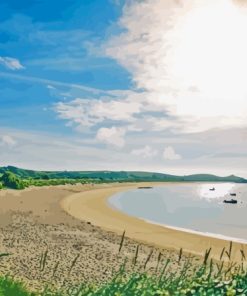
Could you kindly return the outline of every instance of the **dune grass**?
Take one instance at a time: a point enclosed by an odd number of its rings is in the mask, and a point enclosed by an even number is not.
[[[22,284],[7,278],[0,278],[0,295],[3,296],[59,296],[115,296],[144,296],[193,295],[203,295],[216,296],[225,295],[229,296],[240,295],[247,295],[247,274],[243,273],[233,274],[227,278],[221,274],[218,277],[210,275],[210,271],[204,267],[200,268],[192,276],[188,276],[184,271],[178,276],[162,274],[164,275],[151,276],[147,273],[135,273],[128,276],[123,270],[119,273],[107,284],[100,287],[94,286],[88,286],[84,284],[74,287],[70,287],[65,290],[53,292],[46,289],[40,293],[32,293],[27,291]]]
[[[71,287],[67,287],[59,291],[53,291],[49,290],[48,285],[42,292],[36,293],[27,291],[22,283],[16,282],[9,277],[0,277],[0,296],[94,296],[164,296],[203,295],[216,296],[225,295],[229,296],[242,295],[247,295],[247,271],[244,267],[243,263],[238,265],[228,260],[227,262],[222,261],[220,262],[209,259],[210,250],[206,250],[202,263],[194,266],[190,258],[184,258],[183,263],[181,262],[182,250],[180,249],[177,262],[174,262],[181,268],[169,269],[169,266],[175,263],[168,258],[161,261],[159,255],[156,263],[161,265],[158,271],[157,267],[154,272],[145,271],[150,253],[145,262],[145,267],[132,273],[126,271],[125,265],[121,266],[119,270],[108,283],[100,285],[86,284],[84,283],[80,285]],[[73,269],[74,262],[77,258],[72,263],[70,271]]]
[[[76,286],[64,286],[59,290],[51,289],[49,283],[44,287],[43,291],[37,292],[32,292],[28,291],[24,284],[15,280],[9,276],[0,276],[0,296],[174,296],[188,296],[192,295],[201,296],[219,296],[223,295],[230,296],[240,295],[243,296],[247,295],[247,276],[246,259],[244,251],[240,249],[241,259],[241,263],[232,262],[232,254],[233,244],[231,241],[228,248],[222,248],[218,260],[210,258],[211,248],[206,250],[203,258],[199,259],[198,263],[193,262],[193,257],[184,254],[182,247],[178,252],[177,259],[164,258],[161,252],[158,253],[156,266],[150,268],[149,263],[150,259],[153,254],[153,249],[151,249],[142,265],[137,266],[139,248],[138,244],[135,250],[134,256],[131,260],[131,271],[127,267],[127,263],[130,258],[126,258],[125,262],[115,273],[114,270],[110,282],[99,284],[82,283]],[[40,262],[40,271],[44,272],[46,266],[48,249],[41,255]],[[67,276],[68,278],[79,257],[78,253],[71,263]],[[124,230],[120,243],[118,253],[124,248],[125,232]],[[53,273],[53,277],[59,265],[57,261]],[[6,256],[9,253],[4,253],[0,255]]]

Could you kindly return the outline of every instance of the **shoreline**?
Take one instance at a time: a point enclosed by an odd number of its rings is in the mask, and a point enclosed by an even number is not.
[[[186,228],[179,227],[163,224],[155,222],[150,220],[146,220],[141,218],[138,218],[148,223],[159,226],[175,230],[193,234],[207,237],[212,238],[214,238],[230,242],[231,241],[234,243],[247,244],[247,240],[239,238],[227,236],[226,235],[218,234],[207,232],[203,232]]]
[[[95,284],[109,281],[120,267],[127,262],[126,268],[131,273],[134,268],[139,269],[143,267],[152,249],[153,254],[148,263],[149,270],[155,270],[157,265],[157,259],[162,251],[162,258],[170,258],[174,263],[177,259],[178,254],[172,250],[155,248],[146,244],[142,244],[136,240],[125,238],[122,250],[119,253],[119,246],[122,236],[110,231],[106,231],[102,228],[86,221],[79,220],[65,212],[60,205],[61,201],[75,193],[96,191],[111,186],[106,184],[84,185],[65,185],[30,188],[18,191],[14,190],[8,190],[0,191],[0,253],[7,253],[11,255],[1,258],[0,275],[9,275],[24,282],[31,290],[37,291],[48,284],[55,288],[67,287],[80,284],[85,282]],[[133,259],[135,255],[137,245],[139,245],[138,261],[133,267]],[[41,269],[40,262],[45,253],[47,257],[44,265]],[[185,262],[186,258],[185,254],[180,261]],[[194,257],[194,264],[199,264]]]
[[[168,186],[170,183],[113,183],[107,184],[64,185],[29,188],[22,191],[8,190],[0,191],[0,252],[12,254],[1,259],[0,275],[8,274],[23,282],[32,290],[38,290],[48,284],[58,288],[80,284],[84,282],[99,283],[106,282],[112,278],[113,272],[119,270],[120,266],[127,263],[126,267],[128,272],[142,270],[148,257],[149,259],[147,270],[152,273],[156,270],[158,257],[164,263],[168,257],[172,262],[168,272],[180,272],[188,259],[194,267],[202,265],[204,252],[212,245],[213,249],[209,256],[218,260],[223,246],[229,251],[229,241],[209,238],[166,228],[148,223],[142,220],[130,217],[107,206],[108,197],[115,193],[139,187],[143,184]],[[231,259],[242,263],[240,256],[240,249],[246,253],[247,245],[233,242]],[[48,254],[45,266],[41,268],[40,261],[44,254]],[[124,229],[127,233],[120,253],[119,249]],[[133,267],[133,259],[136,255],[137,246],[139,251],[137,263]],[[178,263],[179,249],[183,248],[181,259]],[[230,261],[226,255],[222,257],[227,265]],[[72,263],[76,258],[76,263],[71,271]],[[77,217],[70,211],[77,210]],[[164,268],[160,263],[159,272]]]
[[[224,234],[217,233],[197,230],[178,226],[175,226],[163,223],[156,222],[152,220],[147,219],[133,215],[130,215],[119,209],[112,203],[111,204],[110,199],[114,196],[109,196],[106,202],[109,207],[114,209],[115,210],[119,211],[124,214],[141,220],[151,224],[167,228],[180,231],[194,234],[203,236],[210,237],[227,241],[231,242],[230,241],[238,243],[247,244],[247,239],[246,239],[239,237],[235,237]],[[164,186],[174,184],[169,182],[167,183],[162,183],[157,185],[153,184],[151,188],[160,186]],[[204,183],[198,182],[195,183],[203,184]],[[189,183],[185,183],[185,185],[191,183],[187,182]],[[178,184],[183,184],[184,186],[184,183],[180,183]],[[124,192],[125,191],[121,191],[120,193]]]
[[[179,250],[181,248],[186,252],[191,254],[203,256],[206,249],[212,248],[211,254],[214,259],[218,260],[223,248],[228,249],[230,241],[233,241],[232,255],[231,259],[240,262],[241,258],[240,250],[247,251],[247,242],[244,240],[213,234],[203,233],[171,226],[161,225],[157,223],[128,215],[109,205],[108,200],[114,194],[144,186],[168,186],[175,183],[146,183],[141,183],[109,184],[71,195],[62,200],[60,204],[65,211],[79,220],[87,221],[108,231],[111,231],[121,235],[125,229],[127,237],[160,248],[166,248]]]

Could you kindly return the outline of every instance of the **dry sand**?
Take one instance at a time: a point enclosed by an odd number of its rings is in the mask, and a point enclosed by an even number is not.
[[[228,246],[228,242],[181,232],[149,224],[141,220],[129,217],[108,207],[106,201],[109,196],[120,191],[135,188],[141,184],[102,184],[98,185],[72,185],[25,189],[21,191],[7,190],[0,191],[0,253],[10,253],[9,257],[0,257],[0,274],[8,273],[18,279],[24,280],[31,289],[39,289],[46,283],[58,287],[71,285],[83,282],[98,282],[107,281],[127,258],[127,269],[142,269],[149,254],[153,252],[146,269],[151,272],[155,271],[159,254],[162,254],[160,265],[169,257],[172,261],[170,268],[174,270],[179,268],[189,255],[195,264],[202,259],[197,256],[184,254],[180,263],[176,263],[178,256],[178,249],[182,247],[194,254],[204,252],[205,248],[212,247],[215,256],[219,256],[220,249],[224,246]],[[245,246],[233,243],[233,254],[236,258],[240,247],[245,250]],[[126,229],[126,238],[119,254],[119,247],[122,231]],[[139,252],[136,266],[133,268],[133,259],[135,255],[137,245],[139,245]],[[73,260],[75,264],[71,270]]]
[[[175,250],[155,248],[150,244],[141,244],[135,240],[126,238],[119,254],[119,248],[121,236],[112,231],[107,231],[93,224],[92,219],[78,220],[64,211],[60,205],[63,199],[77,193],[94,191],[99,189],[115,187],[117,185],[71,185],[37,188],[29,188],[21,191],[9,190],[0,190],[0,253],[11,253],[5,257],[0,257],[0,274],[4,275],[8,274],[22,280],[32,289],[41,289],[46,283],[58,288],[85,282],[103,282],[109,280],[114,272],[127,260],[127,270],[143,268],[145,262],[151,251],[154,251],[146,268],[151,272],[156,269],[157,261],[160,251],[162,255],[159,267],[162,268],[162,262],[168,258],[175,262],[179,256]],[[133,266],[133,259],[135,255],[137,245],[139,245],[139,252],[135,268]],[[41,260],[46,256],[45,263]],[[187,258],[183,255],[182,262]],[[71,270],[73,261],[76,262]],[[192,258],[197,262],[198,258]],[[173,268],[175,263],[170,266]]]

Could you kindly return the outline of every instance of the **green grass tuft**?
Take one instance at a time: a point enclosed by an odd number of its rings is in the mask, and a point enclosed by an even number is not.
[[[46,287],[42,293],[28,292],[23,284],[19,283],[8,277],[0,277],[0,296],[86,296],[168,296],[172,295],[176,296],[197,295],[212,295],[216,296],[227,295],[247,295],[247,271],[235,273],[232,269],[235,265],[231,263],[225,272],[222,266],[224,265],[217,266],[211,259],[208,265],[203,264],[195,269],[193,273],[187,273],[191,266],[190,260],[185,261],[182,270],[177,274],[169,272],[168,267],[170,261],[168,258],[164,263],[160,272],[152,275],[145,272],[137,272],[130,274],[126,271],[124,264],[119,271],[109,283],[98,286],[86,284],[70,287],[65,290],[53,292]]]
[[[8,277],[0,277],[0,296],[34,296],[37,294],[30,292],[28,292],[23,284],[14,280]]]

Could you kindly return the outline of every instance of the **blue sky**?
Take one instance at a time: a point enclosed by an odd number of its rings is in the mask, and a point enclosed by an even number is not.
[[[196,6],[194,0],[189,0],[183,6],[179,1],[85,0],[81,1],[55,0],[25,0],[21,1],[1,0],[0,8],[0,165],[14,165],[36,169],[58,169],[93,170],[98,169],[127,170],[147,170],[181,174],[205,172],[226,175],[233,173],[245,176],[247,138],[245,120],[247,111],[246,100],[247,91],[244,78],[246,73],[245,52],[247,45],[243,40],[246,32],[242,17],[246,11],[230,1],[209,0],[207,7],[202,0]],[[228,28],[231,17],[235,25]]]
[[[37,83],[27,80],[20,80],[16,77],[4,76],[4,73],[14,73],[23,76],[35,77],[67,83],[80,84],[91,87],[105,89],[117,88],[122,89],[128,88],[131,82],[126,70],[120,67],[115,60],[105,57],[96,57],[91,55],[88,48],[91,42],[95,45],[104,41],[108,34],[115,29],[111,27],[121,13],[121,5],[115,5],[110,1],[1,1],[0,18],[1,22],[0,37],[0,56],[14,57],[21,61],[23,68],[14,71],[1,64],[1,103],[0,124],[4,126],[44,130],[50,129],[59,130],[64,128],[64,124],[60,123],[51,112],[44,112],[44,108],[49,108],[52,104],[61,99],[56,93],[46,88],[43,83]],[[12,119],[8,116],[10,112],[15,114]],[[64,87],[64,93],[69,88]]]

